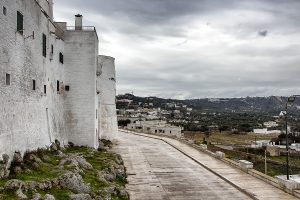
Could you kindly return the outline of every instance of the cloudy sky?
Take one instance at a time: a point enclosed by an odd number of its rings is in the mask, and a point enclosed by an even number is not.
[[[74,14],[80,13],[84,15],[84,25],[92,25],[96,26],[100,40],[100,54],[116,57],[117,83],[117,90],[119,94],[132,92],[136,95],[145,96],[154,96],[183,99],[190,98],[219,97],[238,97],[300,94],[300,0],[294,0],[84,0],[55,0],[55,17],[57,21],[67,21],[70,25],[74,25]]]

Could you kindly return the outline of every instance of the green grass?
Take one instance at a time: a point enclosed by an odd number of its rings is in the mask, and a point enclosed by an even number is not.
[[[6,191],[2,194],[0,194],[0,200],[2,196],[4,198],[2,199],[9,200],[16,200],[17,199],[16,195],[16,191],[12,190],[8,190],[10,191]]]
[[[57,177],[62,174],[56,167],[50,164],[43,163],[39,168],[28,173],[22,173],[17,175],[16,178],[17,179],[24,181],[42,181],[48,179],[53,179]]]

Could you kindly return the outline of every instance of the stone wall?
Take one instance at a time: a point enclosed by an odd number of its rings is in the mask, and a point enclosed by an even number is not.
[[[58,80],[63,87],[64,78],[63,73],[64,69],[64,65],[59,62],[59,52],[64,52],[64,42],[51,33],[55,28],[45,15],[41,12],[41,8],[32,0],[21,1],[1,0],[0,3],[1,12],[0,23],[0,103],[0,154],[6,153],[10,155],[15,151],[21,152],[47,146],[56,139],[58,139],[65,143],[67,142],[65,131],[65,125],[64,121],[65,115],[63,107],[64,92],[57,92],[56,84]],[[17,10],[23,15],[24,30],[22,34],[17,31]],[[43,50],[42,43],[44,33],[46,37],[46,57],[42,55]],[[6,85],[6,74],[10,74],[10,85]],[[3,5],[6,9],[6,16],[2,11]],[[51,45],[53,45],[54,52],[51,56]],[[33,91],[33,80],[35,80],[36,87]],[[44,84],[46,88],[46,94],[44,94]]]

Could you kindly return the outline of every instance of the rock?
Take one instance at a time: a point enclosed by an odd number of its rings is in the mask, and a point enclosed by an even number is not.
[[[114,195],[112,194],[116,195],[117,194],[117,190],[116,187],[112,186],[110,187],[103,188],[105,189],[103,191],[107,194]]]
[[[61,168],[63,168],[65,164],[70,164],[68,165],[72,166],[77,169],[77,171],[82,168],[86,170],[90,170],[93,169],[92,165],[89,163],[81,156],[73,154],[69,154],[64,156],[63,157],[59,164]]]
[[[34,181],[29,181],[25,182],[25,188],[26,192],[28,190],[36,190],[34,189],[38,188],[39,183]]]
[[[2,159],[3,163],[7,165],[9,161],[9,156],[7,154],[3,154],[2,157]]]
[[[119,196],[123,199],[129,199],[129,193],[124,189],[119,189],[117,193],[118,193],[118,197]]]
[[[23,181],[18,180],[14,179],[10,179],[12,180],[7,181],[4,187],[6,191],[7,190],[16,190],[21,188],[25,188],[23,187],[25,186]]]
[[[59,140],[55,139],[55,143],[57,147],[58,150],[62,149],[59,147],[61,147],[60,142]]]
[[[115,180],[116,178],[116,173],[114,169],[115,168],[109,167],[111,168],[107,168],[103,170],[100,172],[99,172],[98,176],[101,177],[103,177],[106,181],[110,181],[111,182]]]
[[[11,161],[15,164],[20,164],[24,161],[23,160],[22,156],[20,152],[15,152],[14,156],[13,157],[13,161]]]
[[[39,189],[44,191],[52,189],[52,183],[53,182],[49,181],[45,180],[47,181],[43,181],[38,184],[38,187]]]
[[[22,173],[23,171],[21,167],[19,166],[15,166],[13,170],[16,175]]]
[[[121,155],[117,154],[116,155],[115,162],[119,165],[123,165],[124,163],[122,158]]]
[[[23,192],[21,188],[19,188],[16,192],[17,199],[20,200],[24,200],[29,198],[23,193]]]
[[[74,195],[70,195],[70,200],[92,200],[92,197],[88,194],[72,194]]]
[[[47,194],[44,196],[44,200],[55,200],[55,197],[53,195]]]
[[[51,182],[53,188],[55,188],[59,187],[59,180],[57,179],[53,179]]]
[[[42,200],[42,198],[41,194],[37,193],[35,194],[34,194],[31,200]]]
[[[54,152],[58,151],[58,148],[56,144],[54,143],[53,142],[50,146],[50,150]]]
[[[51,160],[51,158],[47,155],[42,155],[42,160],[45,162],[50,162]]]
[[[74,143],[70,142],[68,142],[69,147],[74,147],[75,146]]]
[[[86,185],[83,180],[81,175],[73,173],[68,173],[63,175],[58,178],[59,184],[62,188],[68,189],[77,194],[84,193],[84,194],[88,194],[92,191],[91,190],[90,186]]]
[[[7,178],[8,178],[9,174],[10,171],[7,169],[7,164],[1,164],[0,162],[0,179]]]
[[[105,151],[106,149],[104,143],[101,141],[99,141],[98,151]]]
[[[95,197],[95,200],[102,200],[104,199],[100,196]]]
[[[125,167],[121,165],[117,167],[119,168],[116,169],[116,176],[120,178],[126,178],[126,176]]]
[[[29,162],[30,163],[34,162],[39,164],[43,162],[42,161],[39,157],[32,153],[29,153],[25,155],[24,158],[24,162]]]

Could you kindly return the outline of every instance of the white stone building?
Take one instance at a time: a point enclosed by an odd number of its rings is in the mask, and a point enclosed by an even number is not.
[[[5,153],[11,156],[16,151],[22,152],[48,146],[57,139],[65,146],[69,141],[77,145],[87,146],[96,148],[102,130],[105,137],[111,139],[116,136],[117,124],[115,109],[115,71],[113,64],[108,66],[109,70],[103,70],[100,76],[99,67],[98,44],[98,37],[95,27],[82,27],[82,15],[76,15],[76,27],[68,27],[66,22],[54,22],[53,15],[53,0],[0,0],[0,111],[0,155]],[[101,102],[110,105],[107,114],[101,114]],[[107,124],[105,121],[110,121],[104,130],[100,124]],[[98,91],[97,87],[101,87],[104,92]],[[109,77],[114,79],[105,80]]]
[[[144,133],[157,134],[169,136],[175,136],[179,138],[182,137],[182,133],[183,129],[182,127],[174,126],[169,124],[168,125],[166,121],[155,120],[151,120],[153,121],[137,121],[133,123],[131,123],[127,125],[127,129],[144,132]]]

